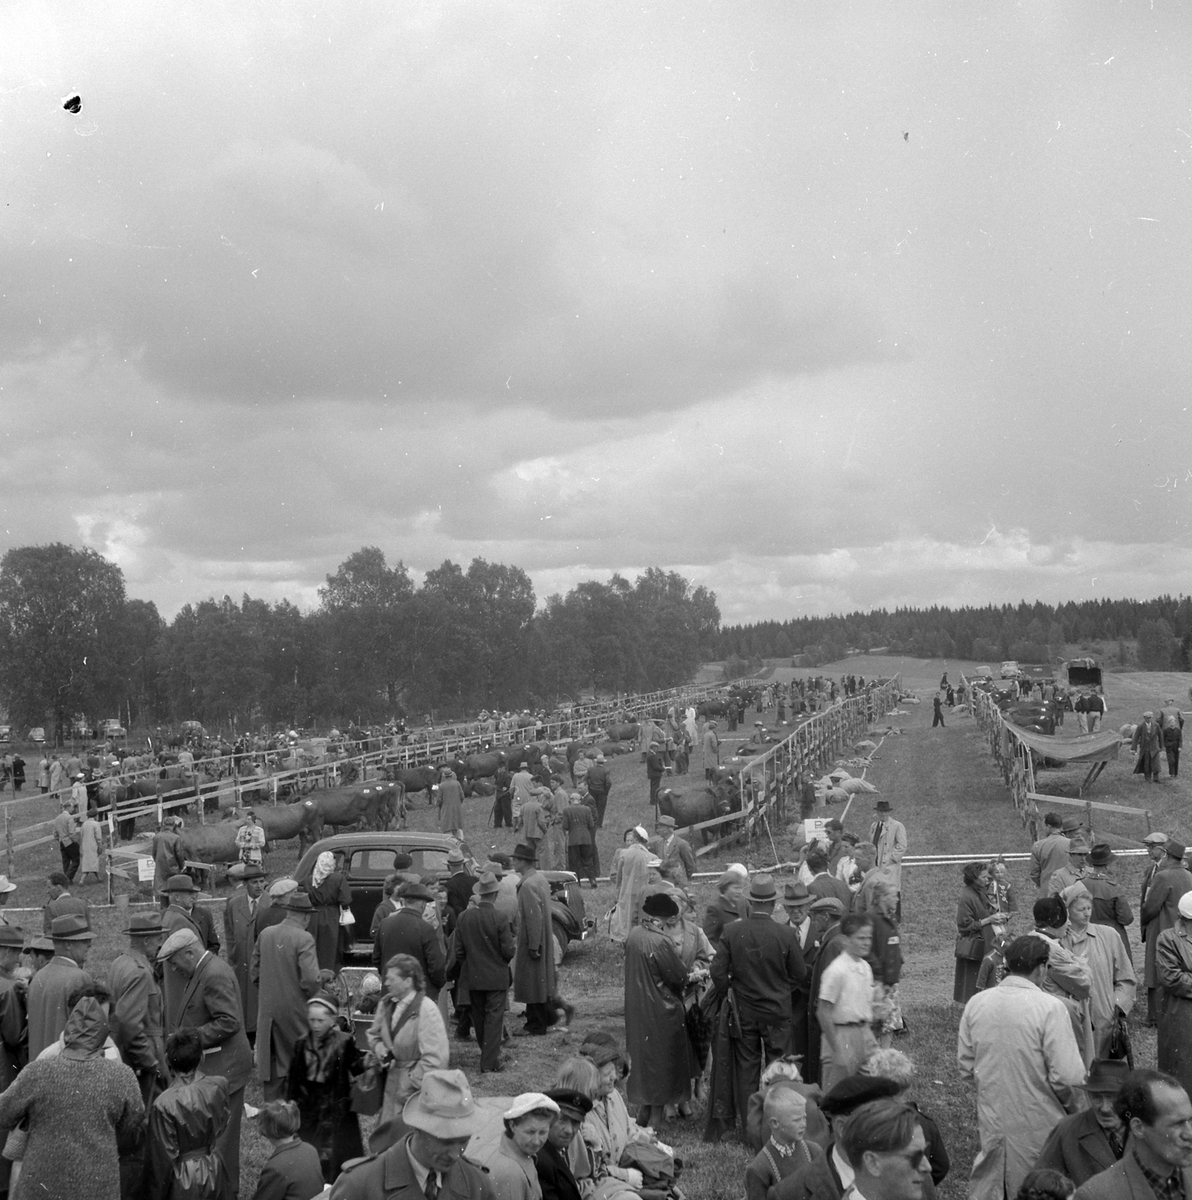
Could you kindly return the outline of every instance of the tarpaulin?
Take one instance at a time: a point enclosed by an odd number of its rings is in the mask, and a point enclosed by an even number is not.
[[[1115,730],[1104,730],[1097,733],[1067,737],[1029,732],[1006,722],[1004,727],[1011,735],[1039,754],[1051,759],[1066,762],[1105,762],[1117,759],[1122,741],[1120,734]]]

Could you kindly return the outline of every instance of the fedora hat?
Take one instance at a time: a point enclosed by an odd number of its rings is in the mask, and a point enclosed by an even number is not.
[[[1124,1060],[1114,1060],[1096,1059],[1091,1063],[1088,1078],[1082,1087],[1088,1092],[1116,1094],[1120,1089],[1123,1081],[1129,1073],[1128,1063]]]
[[[92,940],[96,936],[89,928],[86,918],[79,914],[66,914],[52,919],[50,934],[51,938],[55,941],[67,940],[71,941],[82,940]]]
[[[193,879],[188,875],[182,874],[178,874],[169,877],[163,889],[167,893],[179,892],[194,892],[198,890]]]
[[[496,894],[500,891],[500,883],[496,876],[490,871],[485,871],[473,885],[473,894],[479,896]]]
[[[1072,816],[1063,817],[1061,828],[1064,833],[1072,832],[1081,828],[1082,823],[1079,818]]]
[[[777,890],[772,876],[763,873],[753,877],[750,885],[749,898],[750,902],[763,902],[775,900],[777,896]]]
[[[470,1136],[483,1126],[485,1118],[475,1103],[466,1076],[459,1069],[427,1070],[422,1079],[421,1090],[413,1095],[404,1105],[402,1116],[406,1125],[443,1139],[452,1139]]]
[[[1108,843],[1098,843],[1093,845],[1090,855],[1090,861],[1093,866],[1105,866],[1110,864],[1115,858]]]
[[[1186,852],[1186,848],[1183,843],[1173,839],[1168,840],[1166,847],[1166,851],[1168,856],[1175,859],[1182,859]]]
[[[666,815],[660,815],[656,821],[656,825],[663,826],[669,828],[676,828],[676,822],[674,817]]]
[[[53,954],[55,949],[52,940],[43,935],[38,935],[30,939],[26,949],[29,952],[36,952],[40,953]]]
[[[458,848],[454,848],[447,854],[446,862],[448,866],[463,865],[466,860],[464,855]]]
[[[892,804],[887,798],[881,798],[876,801],[874,807],[876,811],[888,811],[892,810]]]
[[[10,893],[16,890],[16,884],[10,881],[6,875],[0,874],[0,893]]]
[[[1083,837],[1079,835],[1069,839],[1068,854],[1087,855],[1091,852],[1088,844]]]
[[[277,906],[289,911],[302,912],[313,912],[314,907],[309,895],[305,891],[295,890],[277,902]]]
[[[24,947],[25,936],[22,930],[16,926],[0,925],[0,947],[18,948],[19,949]]]
[[[527,844],[523,843],[519,843],[515,847],[510,856],[511,858],[521,860],[529,863],[533,863],[537,861],[537,853],[535,849]]]
[[[784,888],[783,901],[785,905],[802,904],[808,904],[814,899],[801,879],[787,883]]]
[[[128,926],[123,932],[129,935],[149,935],[163,932],[163,925],[160,911],[146,913],[135,913],[130,917]]]
[[[263,878],[267,877],[267,873],[260,865],[254,864],[245,864],[241,873],[242,880],[247,880]]]

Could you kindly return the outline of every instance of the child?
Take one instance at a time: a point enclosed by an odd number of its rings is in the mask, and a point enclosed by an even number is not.
[[[775,1086],[770,1089],[763,1104],[763,1117],[769,1132],[768,1139],[746,1170],[746,1200],[766,1200],[768,1190],[790,1174],[822,1157],[824,1152],[817,1144],[805,1141],[807,1104],[803,1096],[791,1087]]]

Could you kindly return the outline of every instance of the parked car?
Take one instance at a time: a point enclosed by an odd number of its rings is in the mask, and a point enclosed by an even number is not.
[[[126,731],[118,719],[107,719],[101,722],[100,729],[101,736],[105,738],[122,737],[126,736]]]
[[[469,872],[477,874],[478,863],[467,844],[448,835],[413,831],[367,831],[334,835],[317,841],[302,856],[291,875],[296,881],[309,877],[319,854],[325,851],[343,853],[348,882],[353,894],[352,910],[356,922],[351,928],[353,940],[347,951],[352,957],[367,958],[371,956],[373,944],[369,934],[373,915],[382,898],[385,878],[393,872],[393,854],[400,851],[413,858],[412,870],[422,875],[433,874],[443,881],[450,876],[446,857],[456,847],[464,852]],[[585,938],[595,925],[586,916],[581,886],[575,874],[568,871],[542,871],[550,884],[552,900],[551,913],[556,965],[561,961],[571,943]]]
[[[28,739],[31,742],[41,744],[45,742],[46,738],[44,727],[35,727],[29,730]]]
[[[1002,662],[1000,670],[1000,677],[1003,679],[1010,679],[1017,678],[1020,673],[1020,668],[1019,663],[1015,660],[1007,660]]]
[[[11,726],[7,725],[0,725],[0,743],[8,743],[11,739]]]

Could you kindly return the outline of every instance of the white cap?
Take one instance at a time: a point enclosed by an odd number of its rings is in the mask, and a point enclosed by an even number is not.
[[[502,1114],[504,1120],[514,1120],[538,1109],[545,1109],[557,1115],[560,1110],[555,1101],[541,1092],[530,1092],[521,1094],[514,1098],[509,1109]]]
[[[1188,892],[1181,897],[1178,904],[1178,911],[1181,916],[1192,920],[1192,892]]]
[[[736,874],[747,881],[749,877],[749,873],[746,867],[742,864],[733,862],[725,868],[726,872],[731,872]]]
[[[277,881],[269,887],[269,894],[273,897],[282,897],[296,890],[299,886],[297,881],[289,878],[284,878]]]

